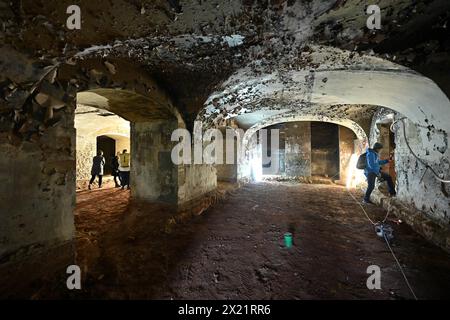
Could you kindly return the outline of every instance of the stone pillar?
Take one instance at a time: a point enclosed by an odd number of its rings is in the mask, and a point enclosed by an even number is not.
[[[286,176],[297,177],[307,177],[311,176],[311,126],[310,122],[294,122],[285,124],[285,170]]]
[[[139,122],[131,123],[131,191],[132,199],[144,201],[162,201],[176,204],[178,197],[178,167],[172,162],[171,153],[174,144],[171,140],[172,131],[177,128],[177,120],[158,120],[150,122]]]
[[[0,126],[0,264],[11,262],[24,256],[40,253],[36,256],[44,257],[41,252],[49,248],[55,248],[70,243],[74,236],[74,221],[73,212],[75,205],[75,131],[74,127],[75,89],[70,83],[62,81],[58,83],[55,81],[56,73],[54,67],[41,68],[30,59],[4,46],[0,51],[0,81],[5,99],[0,97],[0,114],[2,119]],[[72,250],[63,250],[70,260]],[[36,263],[36,273],[42,271]]]
[[[178,170],[178,204],[183,205],[188,202],[198,199],[202,196],[216,189],[217,185],[217,180],[216,169],[213,165],[201,164],[195,165],[188,165],[180,166]]]
[[[33,253],[33,247],[46,246],[50,247],[71,240],[74,234],[74,227],[73,212],[75,204],[75,159],[74,152],[75,132],[73,128],[61,125],[48,129],[38,141],[22,141],[17,145],[12,145],[2,137],[0,141],[1,156],[0,161],[0,221],[0,256],[22,249],[23,254]]]

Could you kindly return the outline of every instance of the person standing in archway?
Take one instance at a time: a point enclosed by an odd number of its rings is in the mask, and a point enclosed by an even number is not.
[[[372,149],[368,148],[366,155],[366,165],[364,171],[364,173],[367,179],[368,186],[362,203],[368,204],[372,204],[372,201],[370,199],[371,194],[375,187],[375,182],[377,177],[381,181],[386,181],[388,185],[388,190],[391,197],[395,197],[396,193],[395,187],[392,179],[390,175],[381,171],[381,166],[382,166],[392,161],[388,159],[384,160],[379,160],[379,153],[383,146],[382,144],[378,142],[374,144]]]
[[[119,173],[120,171],[122,189],[126,188],[124,187],[126,186],[128,190],[129,188],[130,190],[130,162],[131,158],[130,153],[129,154],[125,148],[122,153],[119,156]]]
[[[98,176],[99,186],[100,189],[102,186],[102,181],[103,171],[105,163],[105,159],[103,156],[103,152],[102,150],[98,150],[97,154],[98,155],[93,158],[93,162],[91,170],[91,178],[88,187],[89,190],[91,190],[91,186],[97,176]]]
[[[121,178],[119,170],[119,165],[120,167],[119,161],[119,157],[120,153],[118,151],[117,155],[113,156],[111,160],[112,174],[113,178],[114,176],[115,187],[117,188],[121,186],[122,184]],[[118,180],[120,181],[117,181]]]

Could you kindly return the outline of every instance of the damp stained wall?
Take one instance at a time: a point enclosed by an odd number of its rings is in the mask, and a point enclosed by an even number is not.
[[[10,254],[17,256],[29,254],[42,247],[51,247],[63,244],[71,240],[74,234],[73,210],[75,206],[75,131],[73,127],[73,109],[67,108],[59,114],[65,118],[54,126],[47,129],[39,139],[32,141],[22,141],[12,145],[5,135],[1,135],[0,142],[1,155],[0,165],[4,172],[0,175],[0,257],[3,262],[14,259]]]
[[[190,201],[194,201],[216,189],[217,185],[217,177],[215,165],[201,164],[192,164],[190,165],[184,165],[179,167],[178,173],[178,204],[181,205]]]
[[[397,122],[394,126],[395,138],[395,151],[394,155],[395,169],[397,176],[397,199],[401,201],[406,205],[412,206],[423,213],[427,217],[435,222],[448,229],[448,225],[450,221],[450,185],[439,182],[430,171],[413,156],[407,146],[401,122]],[[413,151],[417,156],[425,161],[439,174],[445,179],[449,180],[450,164],[450,151],[448,147],[448,137],[445,131],[437,130],[431,125],[427,127],[418,125],[406,119],[404,122],[406,131],[406,138]],[[377,123],[386,121],[386,115],[393,112],[385,109],[377,113],[374,117],[371,132],[371,144],[381,139],[380,136],[381,131],[378,130]],[[401,114],[396,114],[394,119],[400,119],[404,117]]]
[[[171,141],[171,132],[177,128],[177,122],[174,118],[173,120],[163,120],[147,122],[131,122],[131,175],[130,179],[131,193],[132,198],[142,201],[162,201],[172,203],[177,203],[177,191],[178,175],[177,168],[171,159],[171,151],[174,144]]]
[[[285,172],[287,176],[296,177],[307,177],[311,176],[311,122],[303,122],[285,123]]]

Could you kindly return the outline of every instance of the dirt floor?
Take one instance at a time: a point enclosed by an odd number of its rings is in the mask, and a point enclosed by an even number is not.
[[[168,207],[161,205],[129,205],[129,192],[112,188],[79,193],[76,212],[77,240],[77,260],[84,272],[83,288],[73,298],[164,299],[411,299],[412,295],[407,287],[395,261],[382,238],[377,237],[372,226],[345,188],[333,185],[318,185],[272,182],[244,186],[232,192],[222,201],[189,222],[177,223]],[[404,224],[398,225],[391,220],[395,237],[393,247],[419,300],[450,297],[450,255],[428,243]],[[367,290],[367,268],[370,264],[381,267],[381,290]],[[367,212],[375,220],[385,216],[385,210],[375,206],[369,206]],[[285,248],[283,238],[285,231],[294,233],[294,246],[290,249]],[[352,191],[358,199],[362,195]]]

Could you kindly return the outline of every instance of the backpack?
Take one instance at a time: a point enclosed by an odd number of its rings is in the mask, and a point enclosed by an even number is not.
[[[121,167],[129,167],[130,165],[130,154],[128,153],[121,153],[123,154],[119,154],[119,162]]]
[[[367,152],[364,152],[366,153],[361,154],[358,159],[356,166],[356,168],[362,170],[366,169],[367,165]]]

